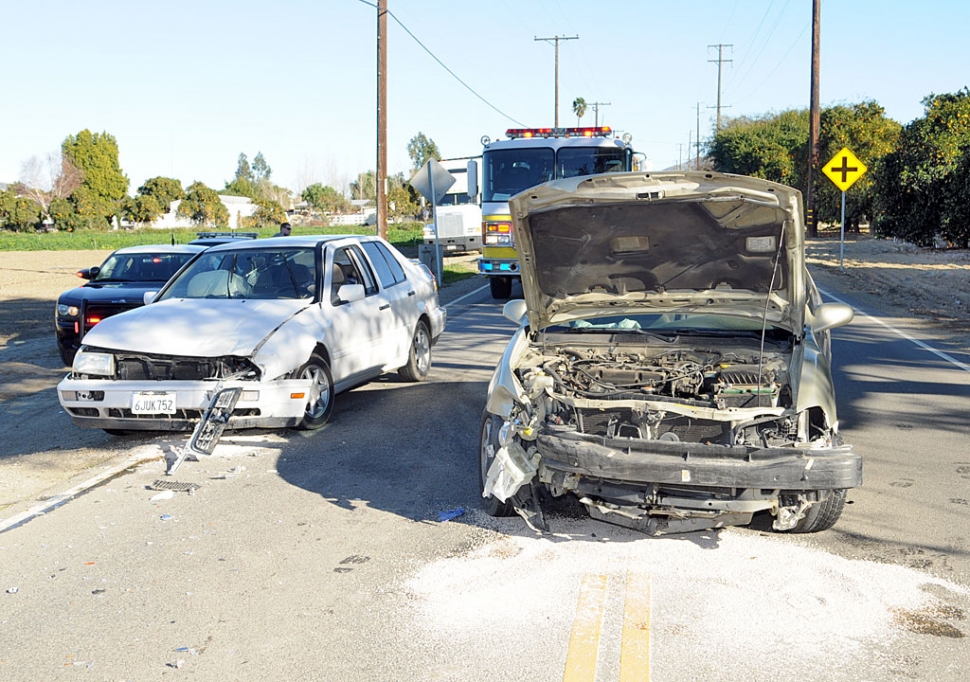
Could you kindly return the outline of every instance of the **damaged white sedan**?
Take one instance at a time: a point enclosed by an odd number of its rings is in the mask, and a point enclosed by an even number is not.
[[[337,236],[301,236],[230,243],[207,249],[184,267],[146,306],[106,319],[86,335],[69,374],[58,386],[58,400],[77,426],[100,428],[113,433],[134,430],[193,430],[204,416],[212,414],[227,428],[278,427],[313,429],[324,426],[333,411],[334,395],[395,369],[407,381],[422,381],[430,371],[432,346],[445,328],[446,312],[439,304],[432,276],[379,237]]]
[[[838,303],[823,303],[805,267],[801,195],[792,188],[758,179],[714,173],[692,172],[592,176],[552,182],[524,192],[511,201],[525,301],[509,301],[503,314],[519,326],[491,380],[481,428],[479,476],[487,511],[495,516],[519,513],[534,527],[543,529],[542,498],[575,495],[594,518],[656,534],[748,524],[757,512],[770,511],[776,531],[813,532],[831,528],[842,514],[847,489],[862,485],[862,460],[839,436],[831,366],[829,330],[852,321],[853,309]]]

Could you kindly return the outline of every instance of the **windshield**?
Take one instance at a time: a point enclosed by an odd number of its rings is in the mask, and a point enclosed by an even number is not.
[[[135,254],[113,254],[102,264],[96,277],[91,280],[100,283],[109,282],[167,282],[195,253],[162,254],[137,253]]]
[[[573,146],[560,148],[556,153],[550,148],[528,148],[487,151],[483,156],[483,202],[506,201],[512,196],[531,187],[556,179],[610,172],[622,172],[630,169],[631,157],[628,149],[618,146]]]
[[[163,293],[158,300],[181,298],[285,299],[312,298],[316,294],[317,272],[313,250],[308,248],[280,248],[271,249],[250,249],[234,251],[207,251],[178,277]]]

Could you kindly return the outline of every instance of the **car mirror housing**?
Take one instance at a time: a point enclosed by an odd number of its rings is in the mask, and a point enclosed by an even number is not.
[[[842,303],[825,303],[818,307],[809,318],[809,323],[814,334],[845,325],[852,321],[854,317],[854,311],[849,305]]]
[[[337,295],[340,301],[346,303],[361,300],[365,297],[365,292],[364,285],[358,284],[343,284],[338,290]]]
[[[147,305],[153,302],[157,296],[159,292],[155,291],[147,291],[143,296],[143,304]]]
[[[525,301],[521,299],[507,301],[503,308],[503,315],[505,318],[518,325],[522,324],[525,316],[527,315],[527,306]]]

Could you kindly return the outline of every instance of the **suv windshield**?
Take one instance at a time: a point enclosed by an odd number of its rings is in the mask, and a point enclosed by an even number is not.
[[[313,250],[306,248],[277,248],[206,252],[187,269],[159,296],[159,300],[175,298],[227,298],[282,299],[312,298],[316,291],[316,268]]]

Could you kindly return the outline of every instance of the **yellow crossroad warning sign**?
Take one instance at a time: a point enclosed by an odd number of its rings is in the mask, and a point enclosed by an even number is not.
[[[847,191],[851,185],[855,183],[867,171],[867,167],[847,148],[842,148],[822,169],[823,173],[843,192]]]

